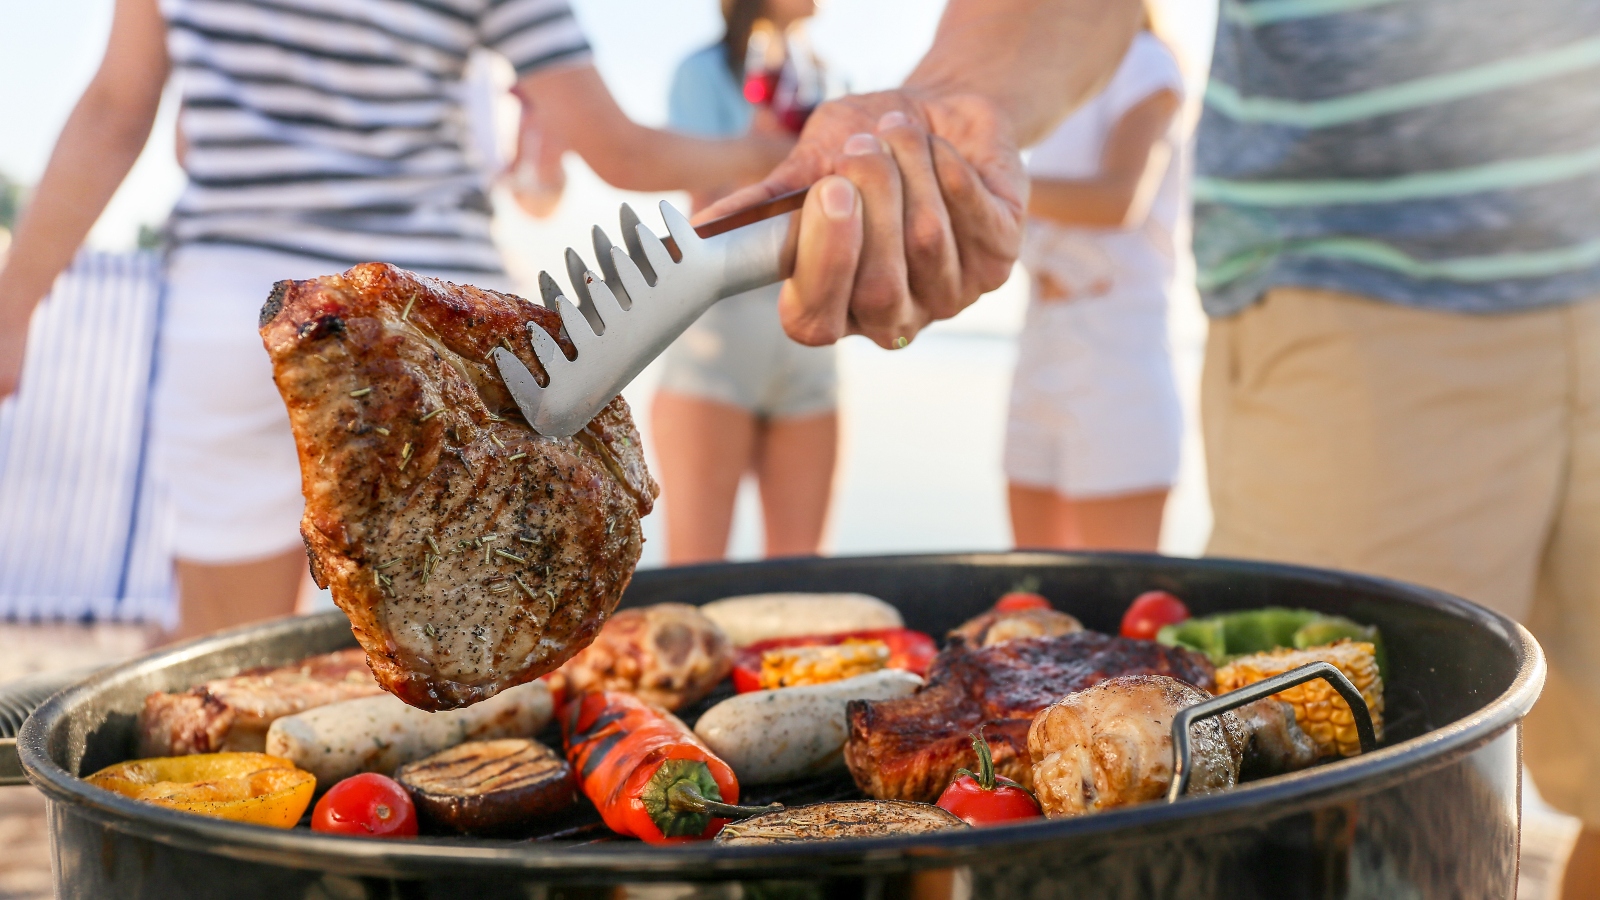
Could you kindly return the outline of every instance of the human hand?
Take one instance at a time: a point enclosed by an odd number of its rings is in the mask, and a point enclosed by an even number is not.
[[[696,220],[715,218],[813,184],[804,204],[794,273],[784,287],[778,307],[785,330],[795,341],[810,345],[829,344],[848,334],[863,334],[884,348],[904,347],[930,321],[949,318],[1006,280],[1019,250],[1028,182],[1008,125],[992,104],[978,95],[925,96],[904,90],[846,97],[820,106],[811,116],[794,151],[765,181],[737,192],[702,211]]]
[[[520,208],[533,217],[543,220],[554,213],[563,195],[566,182],[563,158],[566,146],[541,123],[533,102],[522,92],[514,88],[513,92],[521,102],[522,112],[515,154],[503,175],[504,182]]]

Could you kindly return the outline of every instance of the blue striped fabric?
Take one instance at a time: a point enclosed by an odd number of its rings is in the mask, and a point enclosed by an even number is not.
[[[1293,285],[1343,290],[1401,304],[1463,312],[1510,311],[1600,296],[1600,1],[1579,0],[1223,0],[1215,59],[1198,140],[1195,219],[1196,253],[1205,305],[1212,316],[1236,313],[1273,286]]]
[[[149,478],[147,398],[160,309],[161,263],[153,253],[105,254],[84,252],[63,275],[33,317],[21,393],[0,406],[0,617],[8,620],[77,619],[172,622],[175,617],[169,519],[159,491]]]

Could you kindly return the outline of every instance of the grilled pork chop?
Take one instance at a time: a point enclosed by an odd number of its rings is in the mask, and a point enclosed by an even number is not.
[[[261,331],[298,446],[306,508],[301,527],[315,579],[344,611],[380,685],[407,703],[431,711],[466,706],[553,670],[592,640],[617,603],[641,553],[640,517],[648,513],[658,490],[645,467],[638,435],[620,396],[574,438],[552,439],[536,435],[522,418],[488,356],[495,346],[507,346],[542,379],[523,323],[536,322],[572,354],[556,314],[518,297],[429,279],[384,264],[368,263],[334,276],[277,283],[261,313]]]
[[[268,729],[275,720],[320,706],[381,693],[366,664],[363,650],[351,649],[315,656],[287,666],[253,669],[231,677],[215,679],[181,693],[156,692],[148,695],[138,718],[138,755],[145,758],[225,751],[264,751]]]
[[[992,749],[997,774],[1031,787],[1032,774],[1026,739],[1034,715],[1064,696],[1115,676],[1141,674],[1167,675],[1209,691],[1214,686],[1214,669],[1204,654],[1085,630],[1055,636],[1019,638],[976,650],[958,635],[934,660],[925,687],[909,697],[877,701],[852,701],[849,705],[849,734],[843,757],[860,789],[873,798],[934,802],[960,767],[977,770],[969,736],[981,727]]]

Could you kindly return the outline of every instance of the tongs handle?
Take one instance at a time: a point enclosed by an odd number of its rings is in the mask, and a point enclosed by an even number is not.
[[[708,221],[696,226],[694,230],[700,238],[707,238],[784,214],[801,210],[810,187],[806,187],[777,196],[765,201]],[[792,232],[785,248],[785,259],[782,269],[786,275],[792,269],[793,247],[798,235]],[[674,239],[670,235],[660,239],[674,259],[681,259],[681,254]]]

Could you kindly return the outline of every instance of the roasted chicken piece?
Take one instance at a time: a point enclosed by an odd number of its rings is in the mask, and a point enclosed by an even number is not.
[[[987,647],[1020,637],[1050,637],[1083,630],[1081,623],[1073,616],[1053,609],[1028,608],[1015,610],[993,609],[969,620],[948,633],[948,637],[961,637],[972,647]]]
[[[1045,815],[1052,817],[1078,816],[1164,797],[1172,782],[1172,721],[1178,710],[1210,698],[1210,693],[1173,678],[1157,675],[1130,675],[1110,679],[1065,697],[1036,715],[1028,734],[1028,748],[1032,763],[1032,785]],[[1248,736],[1233,712],[1226,712],[1193,724],[1192,767],[1188,791],[1198,795],[1235,786]]]
[[[1035,714],[1065,695],[1122,674],[1161,674],[1206,687],[1212,684],[1213,668],[1204,655],[1190,650],[1082,631],[1051,637],[1019,638],[978,650],[957,636],[932,662],[925,687],[911,696],[883,701],[853,701],[848,706],[849,734],[843,756],[860,790],[874,798],[934,802],[960,768],[977,769],[970,736],[981,726],[991,747],[997,774],[1028,786],[1033,778],[1026,737]]]
[[[597,638],[550,676],[551,688],[557,692],[614,691],[630,692],[653,704],[674,711],[706,696],[732,670],[733,647],[721,629],[694,606],[677,603],[663,603],[620,611],[609,620]]]
[[[137,722],[139,757],[161,757],[227,751],[262,752],[269,727],[278,719],[324,705],[382,693],[367,666],[364,652],[355,648],[311,657],[286,666],[257,668],[233,676],[212,680],[180,693],[155,692],[147,696]]]
[[[640,517],[648,513],[656,496],[626,404],[618,397],[573,439],[537,436],[524,422],[488,355],[495,346],[509,347],[539,377],[544,377],[524,326],[532,321],[573,353],[556,314],[518,297],[430,279],[371,262],[330,277],[277,283],[261,312],[261,331],[297,442],[306,507],[301,527],[315,579],[344,611],[380,685],[411,705],[431,711],[465,706],[552,671],[593,639],[617,603],[641,552]]]

